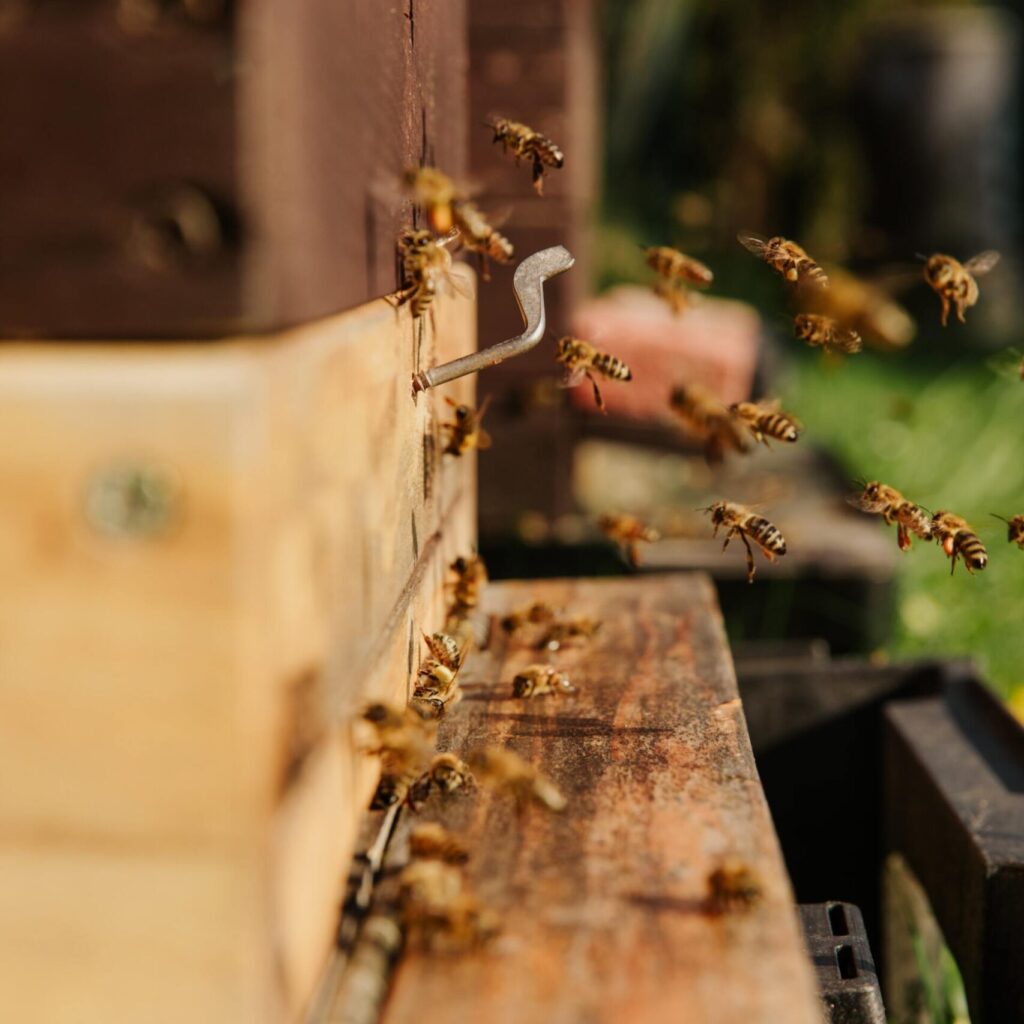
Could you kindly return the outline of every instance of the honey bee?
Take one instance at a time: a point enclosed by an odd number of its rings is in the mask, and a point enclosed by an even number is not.
[[[747,550],[747,582],[752,583],[756,572],[751,548],[748,539],[753,540],[770,563],[777,556],[784,556],[787,550],[785,541],[779,529],[765,518],[740,505],[721,500],[702,510],[709,513],[714,527],[713,536],[717,537],[718,528],[722,527],[727,530],[723,550],[735,534],[739,537]]]
[[[966,569],[971,575],[976,570],[980,571],[986,568],[988,559],[987,550],[965,519],[940,509],[932,518],[932,536],[941,546],[944,552],[951,560],[951,575],[955,570],[957,556],[962,557]]]
[[[630,563],[633,567],[640,565],[639,550],[639,543],[652,543],[661,539],[658,531],[642,522],[638,517],[624,514],[620,515],[605,514],[599,517],[597,524],[599,529],[607,536],[620,545]]]
[[[873,514],[880,514],[888,525],[897,524],[897,537],[899,549],[904,552],[912,546],[911,533],[926,541],[932,539],[932,522],[926,510],[908,500],[897,490],[877,481],[872,481],[864,485],[862,493],[851,498],[850,503],[860,510]]]
[[[452,601],[448,615],[453,618],[463,617],[479,605],[480,592],[487,581],[487,571],[483,561],[477,554],[468,557],[460,556],[454,560],[448,570],[456,575],[454,580],[445,585],[452,593]]]
[[[812,288],[805,291],[800,298],[810,303],[809,312],[826,315],[846,327],[833,329],[840,331],[850,329],[859,342],[860,332],[869,340],[884,348],[893,349],[906,347],[916,335],[916,324],[907,311],[895,301],[886,286],[860,278],[840,267],[830,267],[827,271],[830,280],[829,289]]]
[[[746,425],[757,442],[768,445],[768,438],[791,443],[799,439],[801,428],[791,416],[779,410],[778,403],[766,403],[740,402],[730,406],[729,411],[737,420]]]
[[[750,909],[760,901],[763,895],[762,886],[755,872],[744,861],[737,857],[728,857],[708,875],[706,905],[709,912],[718,915],[745,911]]]
[[[433,657],[452,672],[457,672],[461,665],[462,653],[455,638],[445,633],[437,632],[429,635],[424,632],[423,637]]]
[[[1008,529],[1007,538],[1010,543],[1016,543],[1019,549],[1024,550],[1024,514],[1016,515],[1009,519],[993,514],[993,516],[1007,524]]]
[[[553,666],[541,664],[529,665],[513,679],[513,696],[517,698],[528,698],[548,694],[554,695],[571,694],[575,689],[566,675],[556,670]]]
[[[430,658],[421,663],[410,703],[415,710],[426,718],[437,717],[443,713],[449,704],[457,703],[461,696],[456,680],[457,672],[451,669],[435,658]]]
[[[411,782],[407,791],[409,804],[414,810],[418,810],[434,790],[446,797],[463,788],[472,788],[476,782],[468,765],[453,753],[442,753],[434,756],[430,761],[427,769]]]
[[[796,243],[779,236],[775,236],[769,239],[750,233],[741,233],[737,236],[740,243],[749,251],[765,262],[784,277],[789,283],[797,283],[802,277],[821,288],[828,287],[828,278],[820,266]]]
[[[430,763],[436,730],[409,709],[399,709],[385,703],[368,706],[362,717],[376,731],[377,745],[365,752],[381,755],[381,777],[371,803],[371,809],[383,809],[406,800],[411,788]]]
[[[538,649],[554,651],[560,649],[563,644],[569,641],[590,639],[597,633],[601,626],[601,622],[587,616],[575,616],[570,618],[554,621],[542,635],[537,644]]]
[[[858,331],[843,326],[834,318],[823,314],[801,313],[794,317],[794,335],[812,347],[819,347],[826,351],[847,354],[852,354],[862,351],[863,341]]]
[[[927,257],[923,272],[924,280],[937,293],[941,303],[941,323],[945,328],[951,305],[955,307],[957,318],[961,323],[965,323],[965,310],[975,305],[979,297],[979,290],[976,278],[990,272],[1000,259],[999,252],[990,250],[979,254],[962,264],[953,257],[942,254],[934,254]]]
[[[491,745],[474,751],[469,756],[470,766],[481,781],[495,789],[510,794],[521,809],[529,802],[535,802],[552,811],[562,811],[567,805],[567,801],[555,784],[536,768],[511,751],[498,746]]]
[[[490,435],[480,426],[490,400],[489,396],[477,411],[465,404],[458,404],[446,396],[445,400],[454,410],[454,421],[442,423],[441,428],[447,436],[443,449],[443,454],[459,457],[469,450],[488,450],[492,442]]]
[[[500,921],[495,913],[482,905],[474,895],[466,891],[462,874],[459,869],[441,860],[416,860],[405,868],[399,878],[399,898],[408,941],[413,946],[439,952],[459,952],[479,947],[494,937],[500,930]]]
[[[558,340],[556,358],[565,368],[565,376],[561,385],[568,388],[576,386],[586,377],[591,383],[596,404],[603,414],[607,411],[594,373],[613,380],[626,381],[632,380],[632,373],[628,366],[618,358],[599,350],[587,342],[569,336],[565,336]]]
[[[553,621],[556,614],[554,609],[546,602],[536,601],[517,609],[502,618],[500,622],[502,630],[511,635],[515,634],[529,624],[541,624]]]
[[[405,183],[415,202],[422,207],[432,231],[439,236],[444,236],[451,232],[456,222],[455,204],[462,198],[460,192],[451,178],[435,167],[426,166],[407,170],[405,176]]]
[[[397,245],[402,273],[402,288],[390,299],[397,308],[409,301],[413,317],[418,319],[427,312],[443,284],[448,283],[461,294],[468,295],[464,283],[451,273],[452,258],[446,247],[454,235],[436,242],[429,231],[408,229],[400,233]]]
[[[501,263],[507,263],[513,258],[514,250],[512,243],[494,228],[482,213],[473,203],[463,200],[454,204],[454,218],[463,243],[466,248],[476,253],[479,259],[481,275],[485,281],[490,280],[489,259]]]
[[[660,279],[655,287],[655,293],[666,301],[677,315],[685,310],[689,304],[686,289],[687,284],[705,287],[713,282],[713,273],[707,266],[671,247],[661,246],[645,249],[646,264],[659,274]]]
[[[469,860],[469,852],[464,842],[437,822],[426,822],[415,825],[411,830],[409,837],[410,855],[414,858],[425,860],[437,860],[449,864],[462,864]]]
[[[530,160],[532,164],[533,186],[538,195],[543,195],[543,180],[547,166],[560,169],[564,166],[564,154],[553,141],[525,125],[503,118],[495,118],[487,123],[494,131],[493,143],[501,142],[505,154],[511,152],[515,157],[517,164],[524,158]]]
[[[675,386],[670,397],[670,407],[680,420],[684,430],[703,443],[705,460],[711,465],[720,463],[728,451],[743,453],[748,450],[748,444],[738,425],[727,409],[713,394],[696,384]]]

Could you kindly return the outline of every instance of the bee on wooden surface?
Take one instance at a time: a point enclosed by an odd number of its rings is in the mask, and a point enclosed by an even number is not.
[[[957,556],[962,557],[965,567],[970,574],[986,569],[988,558],[986,549],[965,519],[940,509],[932,518],[932,536],[941,546],[944,552],[951,560],[951,575],[955,570]]]
[[[461,692],[456,682],[457,672],[435,658],[429,658],[420,664],[409,706],[426,719],[436,718],[443,714],[449,705],[457,703],[461,698]]]
[[[857,331],[843,326],[833,317],[822,314],[801,313],[794,316],[794,332],[796,337],[812,347],[819,347],[826,351],[847,354],[853,354],[861,351],[863,347],[863,340]]]
[[[472,751],[469,757],[469,764],[482,783],[513,796],[521,810],[529,802],[535,802],[552,811],[562,811],[567,805],[566,798],[550,779],[513,751],[494,745]]]
[[[788,414],[780,410],[778,402],[740,402],[729,406],[729,412],[749,429],[756,441],[768,445],[768,438],[791,443],[798,440],[801,430],[800,425]]]
[[[953,257],[943,254],[934,254],[926,258],[923,274],[925,281],[937,293],[941,303],[941,324],[946,327],[950,306],[955,307],[957,319],[965,324],[965,311],[977,303],[979,296],[979,290],[976,278],[990,272],[1000,259],[999,252],[988,250],[962,264]]]
[[[501,142],[505,154],[512,152],[518,164],[522,158],[532,162],[533,186],[538,195],[543,195],[543,180],[547,167],[559,169],[564,166],[564,155],[557,145],[547,137],[525,125],[505,118],[494,118],[487,123],[494,131],[493,143]]]
[[[450,177],[435,167],[427,166],[408,170],[405,175],[405,183],[415,202],[422,207],[431,229],[438,236],[447,235],[456,224],[455,204],[461,199],[460,191]]]
[[[888,525],[897,525],[897,537],[899,549],[904,552],[912,546],[911,533],[926,541],[932,539],[932,523],[929,513],[921,507],[909,501],[896,489],[877,481],[865,483],[862,493],[849,499],[853,506],[867,513],[880,514]]]
[[[425,822],[416,825],[411,829],[409,837],[410,855],[414,858],[426,860],[436,860],[451,864],[463,864],[469,860],[469,850],[461,839],[436,822]]]
[[[590,617],[581,615],[554,621],[543,633],[537,643],[537,649],[554,651],[560,649],[562,645],[570,641],[591,639],[600,630],[601,622]]]
[[[459,457],[469,450],[488,450],[491,446],[492,440],[489,434],[480,425],[490,401],[489,395],[478,410],[474,410],[470,405],[456,403],[447,396],[444,401],[454,409],[454,421],[441,423],[441,429],[447,436],[442,450],[443,454]]]
[[[744,434],[723,403],[713,394],[699,385],[676,385],[670,396],[670,407],[679,419],[684,430],[704,445],[704,457],[710,466],[720,463],[728,451],[745,453],[749,446]]]
[[[365,753],[372,754],[381,754],[389,752],[427,759],[433,750],[437,729],[437,724],[427,720],[408,707],[400,707],[382,702],[368,704],[359,717],[373,733],[373,742],[369,745],[362,745]]]
[[[1015,515],[1010,520],[993,513],[994,517],[1007,524],[1008,529],[1007,534],[1008,542],[1017,544],[1018,548],[1024,550],[1024,514]]]
[[[685,310],[689,304],[687,286],[707,287],[713,280],[713,273],[709,268],[699,261],[667,246],[645,248],[645,258],[647,265],[657,273],[660,279],[655,286],[655,294],[664,299],[677,314]]]
[[[540,624],[552,622],[556,616],[555,610],[546,602],[536,601],[514,610],[500,620],[501,628],[507,633],[511,635],[516,633],[530,624]]]
[[[452,593],[452,601],[449,610],[449,617],[459,617],[476,608],[479,603],[480,593],[487,581],[487,573],[485,564],[479,555],[461,556],[455,559],[449,567],[449,571],[455,575],[455,579],[447,583],[446,588]]]
[[[606,411],[595,373],[611,380],[628,381],[632,379],[632,372],[626,364],[616,357],[599,350],[587,342],[568,336],[564,336],[558,340],[556,358],[565,368],[565,375],[561,386],[568,388],[576,386],[586,377],[592,385],[595,402],[602,413]]]
[[[629,562],[634,567],[640,565],[639,550],[639,543],[653,543],[660,539],[659,532],[646,524],[638,517],[626,514],[615,515],[607,514],[599,517],[597,524],[599,529],[612,540],[619,544],[626,555]]]
[[[408,792],[408,802],[413,809],[418,809],[434,790],[446,797],[463,788],[469,789],[475,785],[475,779],[469,766],[455,754],[449,752],[435,755],[430,761],[426,769],[410,785]]]
[[[738,536],[744,544],[747,554],[747,582],[752,583],[756,572],[749,540],[753,540],[768,560],[773,562],[776,557],[785,555],[787,550],[785,541],[780,531],[767,519],[741,505],[720,500],[703,510],[709,513],[714,527],[713,536],[717,537],[719,527],[726,529],[723,551],[733,536]]]
[[[779,236],[766,239],[758,235],[749,233],[740,233],[737,237],[743,246],[779,273],[790,283],[796,283],[802,278],[822,288],[827,287],[829,282],[827,276],[820,266],[797,243]]]
[[[575,689],[567,676],[550,665],[534,664],[525,668],[513,678],[512,690],[514,698],[529,698],[546,694],[561,695],[573,693]]]
[[[468,201],[460,201],[454,205],[454,217],[462,242],[467,249],[476,253],[479,260],[481,275],[485,281],[490,280],[489,259],[501,263],[507,263],[513,258],[514,250],[512,243],[494,227],[475,205]]]
[[[706,905],[709,912],[717,915],[747,911],[757,904],[763,897],[762,885],[753,869],[741,859],[737,857],[728,857],[708,875]]]
[[[461,665],[462,655],[458,642],[454,637],[442,632],[436,632],[429,635],[424,632],[423,637],[432,656],[444,666],[453,672],[457,672]]]
[[[414,318],[419,318],[427,312],[443,285],[448,284],[465,297],[470,294],[463,281],[451,273],[452,258],[446,247],[454,236],[436,241],[427,230],[406,229],[399,236],[397,244],[402,274],[402,288],[390,299],[396,307],[409,303]]]
[[[438,952],[459,952],[478,947],[494,937],[500,931],[500,921],[495,913],[482,905],[474,895],[467,891],[462,873],[458,868],[439,860],[416,860],[404,869],[399,878],[399,899],[408,940],[411,946]]]

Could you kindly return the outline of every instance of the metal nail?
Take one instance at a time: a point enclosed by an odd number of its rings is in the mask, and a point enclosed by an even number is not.
[[[88,521],[96,530],[109,536],[138,538],[155,536],[167,531],[178,520],[180,504],[180,486],[174,474],[165,468],[143,463],[123,463],[108,467],[96,474],[88,484],[85,500],[85,513]]]
[[[546,331],[546,322],[543,289],[545,281],[566,271],[574,265],[574,257],[561,245],[539,251],[524,259],[516,269],[513,282],[515,297],[525,324],[525,330],[519,336],[413,375],[413,395],[419,392],[500,363],[509,358],[520,355],[536,346]]]

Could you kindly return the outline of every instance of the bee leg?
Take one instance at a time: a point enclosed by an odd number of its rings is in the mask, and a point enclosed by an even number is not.
[[[491,277],[489,269],[489,263],[487,255],[481,252],[478,256],[478,263],[482,280],[485,281],[490,281]]]
[[[639,555],[639,547],[636,541],[629,541],[626,547],[626,551],[629,563],[634,568],[638,567],[640,562]]]
[[[965,306],[962,300],[958,299],[956,302],[956,308],[957,318],[960,323],[964,324],[966,323],[965,316]]]
[[[539,160],[535,159],[533,163],[532,174],[533,186],[538,196],[543,196],[543,191],[544,169],[543,165]]]
[[[945,328],[947,325],[948,316],[949,310],[949,300],[944,294],[940,294],[941,308],[941,325]]]
[[[607,415],[606,409],[601,392],[596,379],[588,370],[586,373],[587,378],[591,383],[593,390],[595,402],[598,408],[602,414]]]
[[[756,571],[751,547],[744,533],[739,531],[739,535],[746,549],[747,557],[747,581],[749,585],[753,583]]]

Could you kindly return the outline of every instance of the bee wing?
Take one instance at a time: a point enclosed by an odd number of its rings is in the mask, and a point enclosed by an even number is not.
[[[474,294],[472,284],[458,272],[447,271],[444,275],[444,279],[449,288],[463,298],[472,299]]]
[[[964,269],[975,276],[980,276],[985,274],[992,270],[1000,260],[1000,252],[993,250],[987,250],[973,257],[964,264]]]
[[[750,252],[760,257],[764,254],[767,243],[767,239],[754,233],[746,232],[739,232],[736,239]]]
[[[867,501],[864,497],[862,493],[852,493],[845,498],[846,502],[853,507],[861,511],[868,513],[874,513],[879,510],[878,506],[874,503]]]
[[[485,430],[478,428],[476,440],[476,446],[478,450],[486,450],[492,447],[492,438]]]
[[[583,381],[586,374],[586,367],[582,366],[578,366],[572,369],[567,368],[559,383],[559,387],[564,388],[571,388],[577,386]]]
[[[860,334],[849,327],[838,326],[832,330],[832,341],[836,348],[843,352],[850,354],[861,351],[863,346],[863,342]]]

